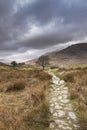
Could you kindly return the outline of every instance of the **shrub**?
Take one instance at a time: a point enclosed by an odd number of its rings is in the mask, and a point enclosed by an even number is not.
[[[24,89],[25,87],[25,82],[23,81],[15,81],[14,83],[9,85],[10,86],[7,86],[6,92],[14,91],[18,91]]]
[[[72,82],[70,83],[74,82],[74,76],[72,74],[69,74],[65,75],[63,79],[66,81],[64,82]]]
[[[71,89],[70,94],[70,99],[72,100],[78,98],[78,93],[73,89]]]

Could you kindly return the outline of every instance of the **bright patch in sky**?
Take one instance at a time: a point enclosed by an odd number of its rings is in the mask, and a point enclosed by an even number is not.
[[[21,5],[24,5],[25,4],[34,2],[36,0],[17,0],[17,3]]]

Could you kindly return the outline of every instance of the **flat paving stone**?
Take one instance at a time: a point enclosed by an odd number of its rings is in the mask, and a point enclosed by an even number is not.
[[[49,126],[51,129],[55,127],[56,126],[52,123],[51,122]]]
[[[63,103],[68,103],[69,101],[69,99],[65,99],[60,101]]]
[[[74,112],[69,112],[69,117],[74,120],[76,120],[76,116]]]
[[[51,115],[53,121],[54,119],[54,122],[52,123],[50,123],[49,128],[53,130],[73,130],[72,128],[73,126],[74,130],[76,130],[77,126],[78,127],[76,123],[76,119],[77,119],[75,114],[73,110],[72,104],[71,104],[69,99],[68,96],[68,87],[66,87],[65,82],[62,80],[61,80],[52,73],[51,74],[53,78],[52,79],[53,84],[51,85],[49,97],[48,96],[49,100],[49,107],[51,108],[49,108]]]

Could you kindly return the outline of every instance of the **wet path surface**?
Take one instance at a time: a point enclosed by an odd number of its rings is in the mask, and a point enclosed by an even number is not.
[[[49,108],[50,106],[51,119],[54,121],[50,123],[49,128],[53,130],[76,130],[78,126],[77,125],[77,119],[73,109],[73,107],[68,97],[68,87],[66,87],[66,85],[64,81],[59,79],[59,78],[54,75],[54,73],[50,73],[52,76],[52,81],[53,83],[50,88],[48,96]]]

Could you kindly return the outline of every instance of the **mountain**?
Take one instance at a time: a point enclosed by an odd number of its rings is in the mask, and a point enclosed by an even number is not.
[[[78,43],[80,44],[75,44],[68,47],[60,51],[56,51],[51,53],[46,54],[48,57],[49,55],[50,60],[50,64],[53,65],[59,66],[60,65],[66,66],[69,65],[74,65],[83,64],[87,64],[87,43]]]
[[[6,66],[8,65],[2,62],[0,62],[0,66]]]

